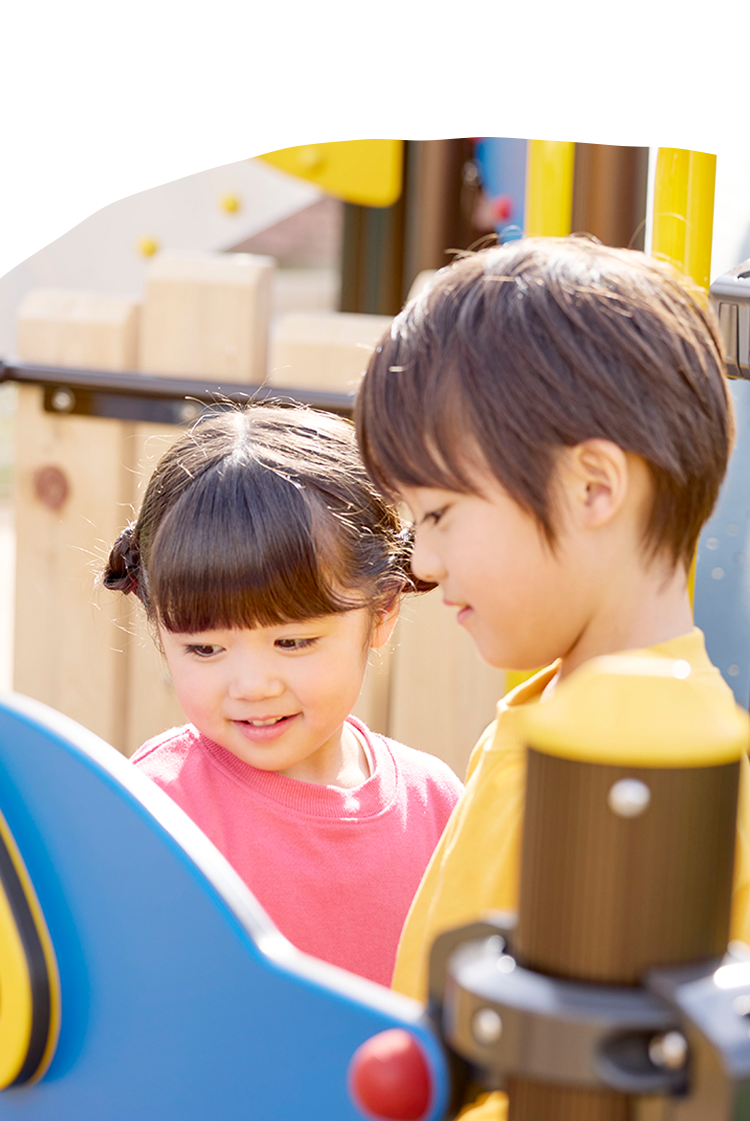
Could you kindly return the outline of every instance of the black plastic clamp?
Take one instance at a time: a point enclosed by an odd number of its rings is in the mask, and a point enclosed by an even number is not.
[[[468,1064],[477,1083],[487,1089],[504,1089],[509,1076],[584,1089],[609,1089],[632,1095],[682,1095],[679,1118],[709,1121],[750,1118],[750,962],[730,952],[725,958],[691,966],[650,971],[640,988],[604,986],[549,977],[525,968],[511,955],[512,916],[501,915],[441,935],[434,945],[430,967],[430,1012],[450,1050]]]

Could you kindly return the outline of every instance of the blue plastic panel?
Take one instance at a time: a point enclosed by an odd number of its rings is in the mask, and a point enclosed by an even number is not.
[[[506,199],[510,205],[509,217],[497,220],[496,229],[500,244],[523,237],[525,198],[526,163],[527,143],[525,139],[491,137],[479,139],[476,144],[475,157],[484,191],[491,203],[501,197]]]
[[[228,863],[180,809],[113,749],[71,721],[26,698],[8,696],[0,706],[0,806],[15,837],[42,906],[59,961],[62,991],[62,1026],[58,1048],[49,1071],[39,1084],[0,1091],[0,1121],[208,1121],[259,1119],[342,1121],[361,1117],[347,1096],[346,1073],[352,1054],[371,1035],[391,1026],[405,1027],[417,1035],[432,1064],[436,1094],[427,1118],[439,1118],[445,1106],[447,1075],[442,1049],[423,1019],[421,1006],[381,987],[299,953],[279,933]]]
[[[750,381],[737,379],[728,382],[736,413],[737,441],[715,511],[701,533],[697,555],[694,609],[695,622],[704,632],[709,656],[731,687],[739,704],[747,709],[750,696]]]

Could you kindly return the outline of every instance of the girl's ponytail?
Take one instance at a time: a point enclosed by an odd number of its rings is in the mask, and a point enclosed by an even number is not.
[[[102,583],[106,588],[127,594],[132,592],[142,599],[140,553],[136,531],[136,523],[132,522],[120,535],[112,548],[106,565],[102,574]]]

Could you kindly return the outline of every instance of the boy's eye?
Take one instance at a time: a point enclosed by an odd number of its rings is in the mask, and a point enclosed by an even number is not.
[[[428,513],[422,518],[423,523],[430,522],[434,525],[437,525],[446,512],[448,506],[444,506]]]
[[[186,647],[186,653],[193,654],[200,658],[208,658],[218,653],[223,649],[221,646],[209,644],[191,644]]]
[[[276,640],[275,645],[282,650],[301,650],[312,646],[317,640],[314,636],[307,638],[281,638]]]

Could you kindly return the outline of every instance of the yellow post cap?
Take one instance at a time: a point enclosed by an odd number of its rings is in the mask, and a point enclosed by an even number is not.
[[[403,140],[370,139],[322,143],[292,147],[263,154],[258,158],[288,173],[315,183],[323,192],[355,204],[376,207],[387,207],[396,202],[402,191]]]
[[[704,673],[694,674],[687,660],[620,655],[595,658],[582,666],[557,688],[552,700],[528,707],[523,716],[522,731],[526,744],[543,753],[576,761],[640,767],[690,767],[711,766],[737,761],[747,749],[750,726],[747,713],[729,701],[719,682]]]

